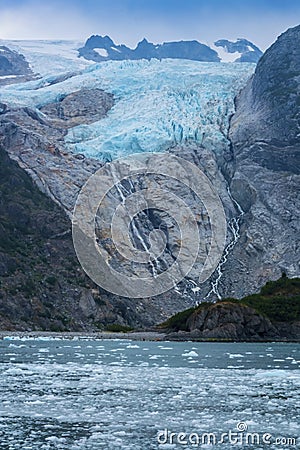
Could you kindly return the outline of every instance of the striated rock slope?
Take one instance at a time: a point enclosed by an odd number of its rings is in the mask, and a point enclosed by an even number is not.
[[[64,138],[69,128],[79,123],[88,123],[104,117],[113,104],[113,96],[99,89],[86,90],[85,89],[61,97],[59,101],[49,104],[41,109],[42,115],[38,110],[29,108],[16,108],[2,105],[2,115],[0,106],[0,141],[13,159],[30,174],[42,191],[48,195],[56,202],[65,209],[68,214],[72,212],[77,194],[80,188],[92,173],[101,166],[100,161],[86,159],[81,155],[72,155],[65,150]]]
[[[0,141],[1,145],[0,164],[0,329],[23,330],[77,330],[96,330],[112,323],[136,327],[150,326],[183,307],[189,306],[169,293],[162,299],[146,299],[139,301],[114,296],[97,288],[81,270],[74,251],[71,235],[71,224],[69,219],[78,191],[87,178],[101,166],[101,161],[86,158],[82,155],[72,155],[65,151],[63,140],[68,128],[79,120],[87,123],[105,115],[114,102],[112,96],[100,90],[94,90],[75,92],[43,108],[43,114],[30,108],[11,108],[2,103],[0,111]]]
[[[61,208],[39,190],[28,175],[0,147],[0,329],[11,330],[38,330],[65,331],[96,330],[112,323],[134,326],[150,325],[161,317],[160,312],[153,305],[137,304],[127,299],[120,299],[109,296],[99,290],[84,273],[79,265],[74,250],[71,235],[71,223]]]
[[[244,210],[240,240],[229,258],[223,278],[223,294],[230,295],[234,292],[239,296],[255,291],[269,279],[277,279],[282,270],[292,277],[300,274],[299,258],[300,226],[300,106],[300,25],[281,35],[259,61],[254,75],[236,99],[236,111],[231,120],[229,135],[232,146],[232,159],[226,166],[232,194]]]

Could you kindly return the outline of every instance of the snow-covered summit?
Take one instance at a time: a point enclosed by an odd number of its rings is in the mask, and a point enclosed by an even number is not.
[[[233,62],[257,62],[262,54],[261,50],[251,42],[245,39],[239,39],[235,42],[223,39],[216,42],[212,45],[202,43],[195,40],[188,41],[166,42],[159,44],[154,44],[150,42],[145,38],[137,44],[136,48],[132,49],[123,44],[118,45],[108,36],[93,35],[88,39],[83,47],[79,48],[79,55],[88,60],[99,62],[111,60],[125,60],[150,59],[154,58],[159,59],[171,58],[176,59],[184,59],[208,62]],[[231,54],[234,54],[232,59]]]
[[[131,49],[124,44],[120,45],[115,44],[109,36],[104,36],[94,35],[87,39],[83,47],[79,48],[79,55],[88,60],[98,62],[110,60],[130,60],[145,59],[149,60],[153,58],[160,59],[172,58],[175,59],[184,59],[209,62],[219,62],[220,60],[216,51],[212,49],[207,45],[194,40],[190,41],[166,42],[159,44],[154,44],[144,39],[138,43],[135,49]]]
[[[224,39],[219,40],[214,43],[214,48],[220,56],[220,49],[223,49],[224,52],[228,54],[226,56],[228,59],[228,55],[232,56],[232,61],[237,62],[250,62],[257,63],[263,53],[258,47],[251,42],[246,39],[242,38],[238,38],[235,42]]]

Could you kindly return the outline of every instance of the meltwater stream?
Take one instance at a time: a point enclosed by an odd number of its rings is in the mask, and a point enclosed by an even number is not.
[[[244,214],[244,212],[240,204],[234,199],[232,195],[229,186],[227,190],[229,196],[237,210],[237,215],[231,219],[228,224],[228,227],[232,237],[230,241],[226,246],[223,253],[222,257],[215,271],[216,276],[212,280],[211,284],[211,288],[207,295],[204,297],[204,301],[208,300],[212,295],[215,295],[219,301],[222,297],[219,291],[219,286],[223,273],[223,267],[226,263],[229,255],[232,250],[236,244],[240,236],[240,222]]]
[[[252,344],[248,343],[143,342],[126,340],[58,339],[41,338],[37,339],[10,338],[0,341],[0,449],[11,450],[19,449],[45,450],[56,449],[69,450],[106,449],[135,450],[211,448],[218,449],[242,448],[228,443],[195,446],[158,442],[158,433],[165,430],[175,433],[214,433],[218,436],[229,430],[236,432],[237,423],[245,423],[249,432],[271,435],[271,444],[250,445],[243,448],[276,450],[286,448],[298,448],[295,444],[275,445],[275,439],[296,439],[299,435],[300,345],[291,343]]]

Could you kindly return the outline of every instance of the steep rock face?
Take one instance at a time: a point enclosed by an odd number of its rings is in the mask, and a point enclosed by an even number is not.
[[[5,46],[0,46],[0,76],[15,75],[29,75],[32,73],[28,63],[25,59],[23,55],[11,50]]]
[[[103,36],[94,35],[87,40],[84,47],[79,49],[79,56],[98,62],[109,60],[123,60],[149,59],[153,58],[162,59],[166,58],[183,59],[202,61],[218,62],[220,60],[216,51],[211,49],[210,47],[195,40],[191,41],[167,42],[155,45],[149,42],[145,39],[138,43],[137,47],[133,50],[124,45],[116,45],[109,36]]]
[[[18,164],[10,159],[7,153],[0,146],[0,316],[0,330],[94,331],[113,323],[138,327],[149,325],[159,321],[166,315],[155,302],[147,299],[141,302],[109,295],[98,288],[83,272],[78,262],[73,246],[71,234],[71,223],[63,210],[39,190],[34,182]]]
[[[240,204],[244,211],[241,237],[228,262],[223,280],[234,292],[236,286],[242,282],[245,294],[254,291],[268,280],[277,278],[283,271],[292,277],[300,274],[299,259],[300,219],[299,215],[300,207],[299,199],[300,137],[299,129],[300,111],[300,25],[285,32],[266,52],[257,65],[255,73],[236,100],[236,112],[231,121],[229,136],[231,141],[234,161],[229,172],[234,173],[230,183],[232,195]],[[224,288],[227,295],[231,292]]]
[[[48,195],[61,206],[70,215],[79,189],[93,172],[102,165],[99,161],[86,159],[81,155],[73,155],[66,152],[64,146],[64,138],[69,128],[79,123],[89,123],[104,117],[113,104],[113,96],[98,89],[84,90],[64,96],[59,102],[51,103],[41,109],[42,114],[37,110],[29,108],[10,108],[5,105],[2,106],[2,114],[0,114],[0,140],[10,156],[18,162],[20,166],[27,170],[42,191]]]
[[[300,103],[299,99],[300,91],[299,85],[300,69],[300,25],[283,33],[277,40],[265,53],[257,65],[254,75],[237,99],[236,112],[231,122],[231,130],[230,135],[235,145],[241,147],[261,141],[271,143],[280,148],[281,145],[292,146],[300,143],[300,135],[299,131],[300,121]],[[284,160],[288,155],[286,150]]]
[[[5,46],[0,46],[0,86],[28,81],[37,77],[34,74],[24,56],[16,51],[14,51]]]

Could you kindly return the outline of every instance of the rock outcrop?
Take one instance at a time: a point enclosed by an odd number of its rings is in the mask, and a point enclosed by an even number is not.
[[[85,123],[85,124],[95,122],[103,118],[112,107],[114,103],[113,95],[106,92],[100,89],[84,89],[74,92],[61,98],[58,102],[50,103],[40,108],[43,113],[52,124],[59,128],[68,128]]]
[[[227,340],[234,341],[288,340],[300,340],[300,278],[289,279],[284,273],[278,280],[269,282],[261,289],[259,294],[250,295],[238,300],[229,298],[214,304],[203,303],[197,307],[188,309],[177,314],[167,320],[160,327],[168,332],[168,338],[173,339]]]
[[[12,50],[5,46],[0,46],[0,86],[7,84],[29,81],[29,80],[34,78],[34,75],[28,63],[23,55],[17,52]]]
[[[0,46],[0,76],[15,75],[30,75],[32,72],[27,61],[25,60],[24,56],[16,52],[11,50],[5,46]]]
[[[223,301],[197,310],[190,315],[187,320],[183,330],[174,331],[170,329],[167,333],[167,338],[171,340],[207,340],[230,341],[249,341],[254,342],[274,340],[277,341],[283,340],[292,341],[300,341],[300,320],[292,322],[273,322],[266,316],[260,313],[255,309],[243,304],[235,303],[228,301]]]
[[[203,338],[227,339],[234,340],[254,340],[278,338],[279,333],[268,318],[264,317],[252,308],[245,305],[241,305],[228,302],[214,304],[209,307],[191,315],[187,322],[188,331],[193,332],[193,334]]]

